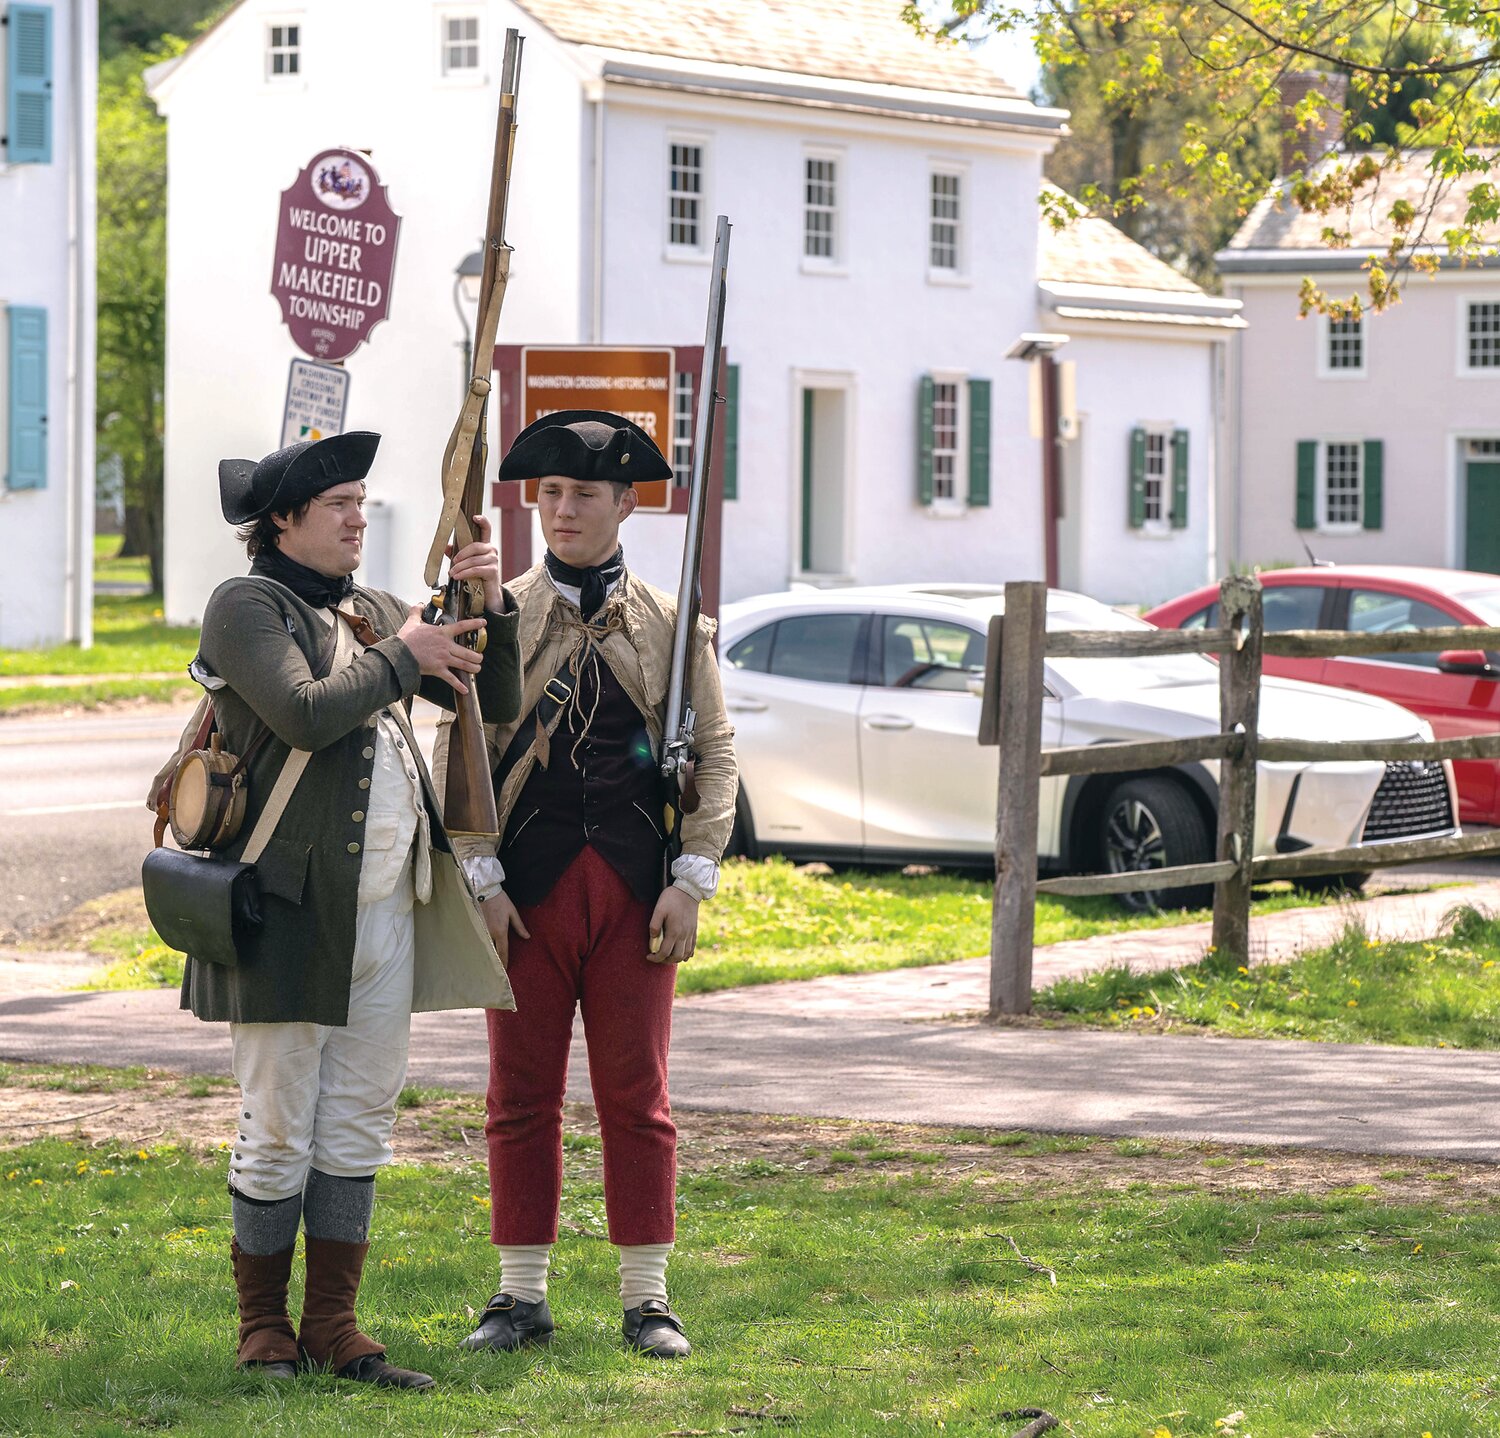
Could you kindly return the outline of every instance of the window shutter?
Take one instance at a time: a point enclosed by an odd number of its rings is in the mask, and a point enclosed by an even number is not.
[[[7,10],[6,157],[9,164],[51,163],[52,155],[52,6],[13,4]]]
[[[7,487],[14,490],[45,488],[47,480],[47,404],[48,390],[47,337],[47,313],[45,309],[16,307],[9,308],[8,389],[8,458]]]
[[[1184,529],[1188,524],[1189,431],[1182,429],[1174,431],[1172,438],[1172,497],[1170,515],[1171,528]]]
[[[1129,466],[1128,522],[1131,528],[1142,528],[1145,522],[1145,490],[1146,434],[1144,429],[1136,427],[1130,433]]]
[[[988,379],[969,379],[968,384],[969,412],[968,478],[968,505],[977,507],[990,505],[991,383]]]
[[[739,365],[731,364],[725,367],[725,393],[723,483],[722,493],[725,500],[737,499],[738,437],[738,409]]]
[[[1300,530],[1310,530],[1317,528],[1316,501],[1316,470],[1318,446],[1316,441],[1297,441],[1296,452],[1296,528]]]
[[[917,487],[919,504],[930,505],[933,500],[934,485],[933,476],[934,406],[934,381],[930,375],[923,375],[919,384]]]
[[[1362,520],[1363,528],[1370,530],[1380,530],[1383,526],[1383,440],[1366,440],[1363,446],[1363,489]]]

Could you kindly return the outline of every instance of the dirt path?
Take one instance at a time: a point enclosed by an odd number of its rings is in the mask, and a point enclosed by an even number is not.
[[[1262,1196],[1358,1189],[1389,1201],[1463,1207],[1500,1201],[1500,1167],[1458,1162],[1383,1159],[1358,1155],[1131,1140],[1065,1139],[936,1129],[911,1125],[700,1113],[678,1114],[682,1170],[690,1173],[716,1169],[763,1175],[784,1168],[828,1176],[830,1183],[858,1173],[921,1173],[937,1181],[962,1181],[1031,1194],[1123,1191],[1143,1184],[1165,1191],[1184,1184],[1208,1193]],[[0,1151],[46,1138],[121,1150],[175,1144],[209,1154],[227,1150],[234,1137],[238,1093],[229,1080],[135,1070],[111,1071],[0,1065]],[[485,1157],[482,1098],[409,1090],[393,1135],[397,1161],[470,1169],[482,1177]],[[566,1114],[570,1173],[597,1177],[597,1121],[590,1105],[568,1104]]]

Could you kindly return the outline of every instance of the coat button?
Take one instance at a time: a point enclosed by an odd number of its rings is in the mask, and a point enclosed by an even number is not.
[[[365,818],[365,813],[361,810],[354,810],[351,815],[351,820],[357,823],[362,822]]]
[[[373,759],[375,751],[373,747],[368,746],[362,750],[362,757],[366,759]]]
[[[366,721],[368,727],[373,728],[377,727],[378,721],[378,716],[372,715]]]
[[[367,777],[359,779],[358,786],[361,790],[368,790],[371,786],[371,780]]]
[[[361,846],[356,842],[352,842],[347,845],[347,852],[351,854],[359,854]]]

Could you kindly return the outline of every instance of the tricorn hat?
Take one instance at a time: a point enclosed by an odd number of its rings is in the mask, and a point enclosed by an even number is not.
[[[522,430],[501,463],[498,474],[500,480],[528,480],[556,474],[582,481],[608,481],[627,484],[672,478],[673,469],[644,429],[618,414],[603,411],[573,410],[547,414]]]
[[[231,458],[221,461],[218,469],[222,512],[229,524],[247,524],[270,512],[285,512],[338,484],[363,479],[369,472],[381,438],[378,433],[358,431],[313,441],[303,441],[278,450],[258,461]]]

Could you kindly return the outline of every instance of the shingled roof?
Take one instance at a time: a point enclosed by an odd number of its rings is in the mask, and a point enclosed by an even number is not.
[[[518,0],[522,7],[561,39],[575,44],[838,79],[1004,98],[1019,98],[1018,92],[977,56],[958,44],[923,38],[901,18],[902,0]]]
[[[1058,230],[1045,216],[1039,221],[1038,280],[1198,295],[1205,293],[1192,280],[1166,264],[1105,219],[1087,215]]]
[[[1430,167],[1431,151],[1416,151],[1362,187],[1348,210],[1336,210],[1325,216],[1302,210],[1278,182],[1257,204],[1217,259],[1221,269],[1231,272],[1302,265],[1317,268],[1356,267],[1370,252],[1385,250],[1396,235],[1389,215],[1396,202],[1404,201],[1431,218],[1417,223],[1409,237],[1424,249],[1446,251],[1445,231],[1463,224],[1471,185],[1489,178],[1482,174],[1456,181],[1439,177]],[[1350,155],[1333,154],[1321,161],[1312,173],[1318,177],[1350,163]],[[1330,246],[1323,230],[1348,231],[1349,240],[1346,246]],[[1489,243],[1500,241],[1500,228],[1489,234]]]

